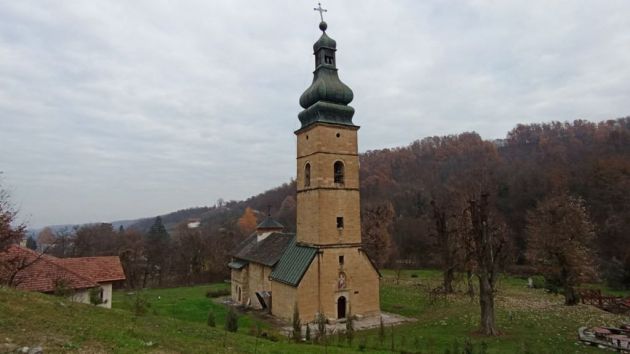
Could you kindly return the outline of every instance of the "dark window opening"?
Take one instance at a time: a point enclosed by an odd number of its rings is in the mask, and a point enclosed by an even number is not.
[[[332,56],[325,56],[325,63],[328,64],[334,64],[334,60]]]
[[[342,162],[341,161],[337,161],[334,165],[334,183],[339,184],[343,184],[344,182],[344,166]]]
[[[343,217],[337,217],[336,222],[338,230],[339,229],[343,229],[344,225],[344,222]]]
[[[339,264],[342,265],[344,264],[344,256],[342,255],[340,256],[339,257]]]
[[[340,133],[337,133],[336,136],[338,139],[340,137]]]
[[[309,187],[310,186],[311,172],[311,167],[309,163],[307,163],[305,167],[304,181],[304,185],[305,187]]]

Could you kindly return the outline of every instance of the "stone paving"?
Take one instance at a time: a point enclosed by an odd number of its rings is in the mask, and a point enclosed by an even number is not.
[[[382,318],[384,326],[388,328],[394,326],[417,321],[415,318],[409,318],[399,315],[385,312],[381,312],[381,316],[373,316],[355,319],[353,324],[355,331],[365,330],[380,327],[380,318]],[[326,325],[326,331],[330,334],[335,334],[339,332],[345,332],[346,326],[346,320],[341,320]],[[293,330],[291,326],[283,326],[281,332],[285,335],[289,335]],[[310,323],[309,325],[311,333],[314,335],[317,331],[317,323]],[[304,335],[306,330],[306,326],[302,326],[302,334]]]

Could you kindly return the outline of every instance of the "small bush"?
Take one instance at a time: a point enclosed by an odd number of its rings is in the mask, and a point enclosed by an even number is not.
[[[211,309],[208,314],[207,325],[211,327],[215,327],[216,325],[215,317],[213,312]]]
[[[73,288],[69,286],[69,281],[65,279],[61,278],[59,278],[54,280],[54,292],[53,290],[54,295],[58,296],[65,297],[71,296],[74,292]]]
[[[381,315],[380,319],[379,330],[379,340],[381,344],[381,346],[383,345],[385,338],[385,329],[383,319]]]
[[[540,275],[537,275],[532,277],[532,287],[535,289],[541,289],[545,288],[545,279],[544,277]]]
[[[411,278],[418,278],[418,274],[414,273],[412,275],[411,273]]]
[[[292,338],[298,343],[301,339],[301,324],[298,306],[295,303],[294,308],[294,310],[292,318],[292,328],[293,326],[292,334]]]
[[[225,329],[230,332],[236,332],[238,329],[238,316],[236,312],[233,307],[230,306],[228,312],[226,316],[225,325]]]
[[[326,332],[326,323],[327,321],[325,315],[321,313],[317,313],[317,326],[318,330],[317,337],[318,341],[320,340],[324,340],[325,342]]]
[[[312,341],[311,340],[311,335],[310,326],[308,322],[306,325],[305,341],[308,342]]]
[[[134,295],[135,295],[132,301],[132,307],[134,316],[141,316],[145,315],[150,307],[150,304],[145,293],[141,291],[137,291]]]
[[[346,330],[345,332],[347,341],[350,347],[351,345],[352,347],[352,341],[353,343],[355,329],[354,328],[354,319],[350,312],[347,317],[346,324]]]
[[[104,304],[106,301],[103,300],[101,294],[102,289],[99,287],[95,287],[90,289],[89,290],[89,298],[90,304],[97,306],[96,305]]]
[[[367,347],[366,338],[364,337],[362,337],[359,342],[358,349],[359,351],[363,352],[365,351]]]
[[[208,290],[206,293],[206,297],[211,298],[215,298],[223,296],[227,296],[231,294],[231,291],[228,289],[220,289],[218,290]]]

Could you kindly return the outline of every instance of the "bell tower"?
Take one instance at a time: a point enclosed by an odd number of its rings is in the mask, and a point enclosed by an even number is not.
[[[360,215],[359,169],[357,133],[359,127],[351,122],[355,111],[349,104],[353,98],[353,91],[339,79],[336,64],[336,42],[326,34],[327,24],[323,20],[319,26],[322,34],[313,47],[315,59],[315,68],[313,81],[300,98],[300,105],[304,109],[298,116],[302,126],[295,133],[297,137],[297,242],[318,247],[358,247],[361,242]]]

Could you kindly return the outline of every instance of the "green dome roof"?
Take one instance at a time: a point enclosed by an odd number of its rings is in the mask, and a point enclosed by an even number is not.
[[[354,114],[354,109],[348,105],[353,99],[353,93],[351,89],[339,79],[335,62],[336,42],[325,33],[327,26],[326,22],[321,22],[319,27],[323,32],[321,36],[313,46],[314,52],[316,59],[316,66],[312,83],[301,96],[299,102],[301,106],[304,110],[298,114],[301,123],[303,128],[316,122],[322,122],[355,126],[352,122],[352,118]]]
[[[336,41],[328,36],[325,32],[324,32],[318,40],[313,46],[314,53],[315,52],[322,48],[327,48],[331,49],[336,50]]]
[[[305,109],[320,101],[324,101],[346,105],[350,103],[353,99],[353,91],[338,78],[337,69],[323,67],[318,70],[315,73],[314,79],[311,85],[300,97],[300,105]]]

